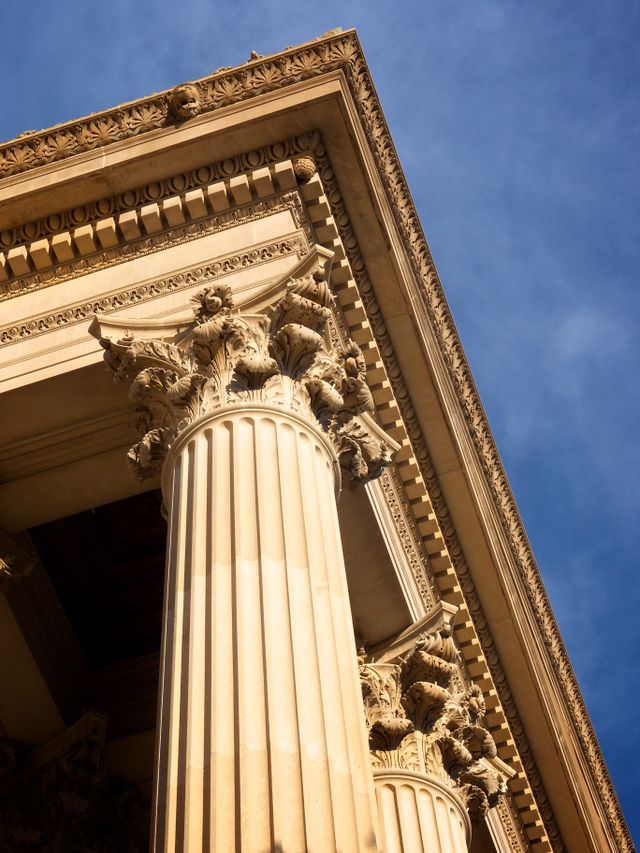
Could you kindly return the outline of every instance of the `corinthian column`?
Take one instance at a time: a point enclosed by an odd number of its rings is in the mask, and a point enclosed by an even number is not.
[[[364,360],[353,342],[338,351],[329,345],[325,330],[330,314],[330,296],[322,264],[311,265],[307,274],[291,281],[267,314],[248,315],[235,311],[229,290],[221,286],[198,293],[193,327],[172,341],[102,338],[106,359],[118,379],[128,382],[142,437],[129,453],[129,464],[139,478],[160,472],[169,528],[154,800],[153,851],[347,851],[376,850],[376,809],[335,499],[342,474],[361,482],[378,475],[388,460],[388,443],[367,413],[373,406],[364,379]]]
[[[452,639],[449,625],[445,622],[439,629],[422,636],[409,652],[392,662],[361,664],[360,670],[381,829],[382,846],[385,853],[466,853],[471,839],[472,823],[483,818],[505,789],[502,775],[491,763],[498,751],[490,734],[481,724],[485,708],[481,692],[475,685],[467,686],[462,682],[458,668],[460,657]]]

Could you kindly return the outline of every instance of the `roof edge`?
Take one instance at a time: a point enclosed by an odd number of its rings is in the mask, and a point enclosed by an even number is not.
[[[8,140],[0,141],[0,179],[36,168],[88,150],[105,146],[142,133],[181,123],[185,120],[172,115],[171,100],[173,94],[184,87],[191,86],[201,90],[217,79],[237,75],[242,72],[265,66],[276,59],[281,61],[287,56],[299,54],[306,49],[346,36],[357,36],[354,28],[343,30],[337,27],[314,39],[272,54],[260,55],[253,51],[251,56],[245,63],[235,66],[222,66],[204,77],[182,83],[157,93],[113,106],[102,111],[75,118],[40,130],[27,130]],[[87,131],[91,123],[95,125],[110,120],[115,123],[102,135],[94,131],[95,140],[89,138]],[[210,111],[218,106],[210,97],[201,102],[198,114]],[[258,91],[244,92],[239,101],[248,95],[261,93],[275,87],[265,85]],[[139,112],[150,111],[144,120],[135,121],[135,110]],[[20,149],[29,148],[34,154],[30,157],[26,151],[20,157]],[[75,137],[75,142],[65,137],[65,132]]]
[[[621,852],[635,850],[622,810],[547,593],[481,400],[434,262],[403,170],[364,56],[361,51],[359,68],[351,66],[352,78],[347,77],[374,159],[389,199],[399,234],[412,264],[415,279],[435,334],[492,498],[526,591],[527,599],[559,686],[579,743],[588,762],[588,767],[611,831]]]

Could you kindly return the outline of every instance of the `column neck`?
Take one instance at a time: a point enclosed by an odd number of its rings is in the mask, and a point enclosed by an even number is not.
[[[243,413],[250,417],[256,414],[262,415],[270,412],[277,416],[280,421],[289,421],[293,426],[301,427],[313,433],[323,447],[332,463],[335,480],[335,494],[339,495],[341,484],[341,468],[334,444],[327,433],[322,430],[310,419],[276,404],[263,402],[234,402],[217,408],[197,418],[182,429],[171,444],[166,454],[162,470],[161,486],[165,502],[170,492],[174,466],[185,446],[195,437],[231,412]]]

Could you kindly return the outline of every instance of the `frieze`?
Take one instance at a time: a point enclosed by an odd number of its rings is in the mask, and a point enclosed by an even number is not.
[[[309,248],[304,236],[279,241],[241,253],[221,258],[211,263],[164,278],[149,282],[91,301],[68,307],[63,310],[18,325],[0,329],[0,347],[90,318],[97,313],[107,313],[125,308],[174,292],[209,282],[243,269],[289,255],[301,258]]]

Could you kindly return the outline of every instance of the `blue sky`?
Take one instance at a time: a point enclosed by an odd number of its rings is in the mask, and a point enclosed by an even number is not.
[[[640,4],[635,0],[573,2],[477,0],[402,2],[292,2],[185,0],[181,3],[111,0],[109,4],[4,0],[2,7],[3,51],[0,57],[4,93],[0,135],[3,139],[130,100],[247,59],[252,48],[264,54],[310,39],[336,26],[357,27],[444,286],[580,683],[633,834],[640,840],[640,817],[637,813],[640,687],[637,676],[640,600],[637,535],[640,510],[638,421],[640,206]]]

